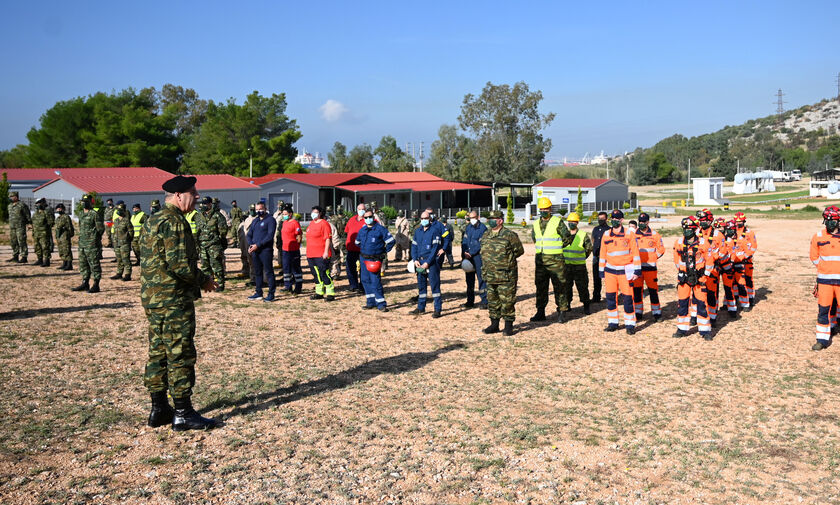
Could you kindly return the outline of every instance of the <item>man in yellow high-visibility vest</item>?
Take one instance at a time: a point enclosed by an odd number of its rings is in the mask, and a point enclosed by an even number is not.
[[[590,314],[590,297],[588,289],[588,274],[586,266],[586,260],[592,254],[593,246],[589,233],[578,229],[580,217],[576,212],[572,212],[567,219],[568,227],[573,239],[570,244],[564,247],[563,252],[565,260],[567,277],[566,288],[566,300],[570,305],[573,294],[573,285],[577,286],[578,294],[585,314]]]
[[[532,237],[535,243],[535,275],[537,312],[530,321],[542,321],[546,319],[545,310],[549,300],[548,293],[549,281],[553,285],[555,302],[557,309],[557,321],[561,323],[565,322],[564,313],[569,310],[569,303],[565,293],[566,269],[563,248],[573,240],[561,216],[553,216],[551,210],[551,201],[545,197],[540,197],[538,201],[539,219],[534,222],[532,230]]]
[[[139,240],[141,229],[147,218],[147,215],[143,212],[139,203],[134,203],[132,210],[133,213],[130,219],[133,226],[134,234],[134,239],[132,242],[132,246],[137,262],[134,264],[140,266]]]

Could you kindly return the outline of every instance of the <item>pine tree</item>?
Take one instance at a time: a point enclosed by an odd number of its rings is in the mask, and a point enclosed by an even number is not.
[[[10,184],[7,179],[7,173],[3,171],[2,176],[2,180],[0,180],[0,222],[8,222],[9,215],[8,214],[8,206],[10,202],[9,192],[10,190]]]

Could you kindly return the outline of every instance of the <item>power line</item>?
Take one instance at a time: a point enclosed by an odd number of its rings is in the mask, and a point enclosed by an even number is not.
[[[782,121],[782,116],[784,113],[784,104],[787,103],[783,100],[784,94],[780,88],[777,93],[777,101],[775,102],[777,106],[777,119],[780,124]]]

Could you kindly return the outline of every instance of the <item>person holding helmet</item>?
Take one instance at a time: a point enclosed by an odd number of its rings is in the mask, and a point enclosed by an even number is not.
[[[810,258],[817,270],[815,293],[818,304],[818,312],[816,328],[816,343],[812,346],[812,350],[817,351],[823,350],[830,345],[833,323],[830,312],[840,299],[840,228],[840,209],[834,206],[825,209],[823,213],[823,223],[826,229],[818,231],[812,238],[810,245]]]
[[[624,319],[626,332],[630,335],[634,335],[636,323],[633,298],[632,282],[642,275],[641,262],[637,240],[623,227],[622,222],[624,215],[621,210],[613,210],[610,216],[611,229],[603,234],[600,249],[602,253],[599,262],[599,274],[604,283],[606,294],[606,300],[608,324],[604,331],[610,332],[618,330],[619,322],[617,302],[619,292],[623,297]]]
[[[488,311],[491,321],[491,325],[482,331],[487,334],[500,332],[499,323],[501,319],[505,319],[504,336],[513,336],[513,323],[515,319],[515,306],[518,277],[518,266],[517,259],[524,254],[524,249],[518,236],[515,232],[504,227],[504,217],[501,210],[495,210],[490,213],[487,223],[488,231],[481,236],[481,249],[483,257],[483,273],[487,288]]]
[[[474,308],[475,290],[475,282],[478,278],[478,292],[480,299],[480,308],[487,309],[486,284],[482,274],[483,261],[481,247],[481,239],[487,231],[487,226],[480,222],[478,213],[472,210],[468,215],[468,222],[462,234],[462,240],[461,244],[462,258],[461,264],[466,276],[467,298],[466,302],[463,306],[467,308]]]
[[[699,333],[706,340],[712,340],[711,327],[706,308],[704,292],[705,278],[710,274],[714,264],[709,251],[710,245],[706,239],[696,234],[699,228],[698,219],[694,216],[688,216],[681,221],[683,236],[676,240],[674,246],[674,262],[678,271],[678,293],[678,316],[677,329],[673,337],[678,338],[685,337],[690,328],[689,303],[694,303],[697,307],[697,317]]]
[[[642,275],[633,281],[633,297],[636,320],[642,319],[644,311],[644,287],[647,286],[653,320],[658,321],[661,317],[661,308],[658,291],[658,271],[657,262],[666,252],[663,241],[659,233],[649,227],[650,218],[649,214],[643,212],[639,214],[636,238],[641,260],[641,269]]]
[[[535,254],[536,313],[530,321],[542,321],[546,319],[545,311],[549,298],[548,292],[549,282],[553,285],[554,295],[557,311],[557,322],[564,323],[564,313],[569,310],[569,302],[566,296],[566,266],[562,248],[572,242],[572,238],[561,216],[552,216],[551,208],[552,204],[548,198],[540,197],[537,202],[540,218],[534,222],[532,230],[532,237],[535,243]]]
[[[737,212],[735,216],[738,238],[747,240],[747,255],[744,264],[744,278],[750,309],[755,303],[754,274],[754,265],[753,260],[755,252],[757,252],[757,243],[755,234],[751,229],[746,226],[746,215],[741,212]]]
[[[571,243],[563,248],[563,253],[566,267],[567,279],[565,286],[565,298],[571,305],[573,285],[577,286],[578,294],[585,314],[590,314],[590,298],[588,288],[588,272],[586,266],[586,259],[592,254],[593,246],[589,233],[578,229],[580,217],[576,212],[572,212],[567,219],[569,232],[573,237]]]
[[[365,224],[358,232],[355,241],[360,250],[361,264],[361,281],[366,297],[366,303],[364,309],[378,308],[381,312],[388,312],[387,304],[385,299],[381,280],[383,260],[395,245],[395,239],[383,225],[377,222],[371,209],[367,209],[363,216]]]
[[[412,242],[412,256],[417,277],[418,291],[417,307],[410,313],[416,315],[425,312],[427,297],[427,285],[430,284],[434,303],[434,318],[441,318],[442,303],[440,289],[440,272],[441,264],[438,259],[442,253],[444,240],[442,236],[444,228],[437,222],[432,222],[431,217],[432,213],[427,210],[421,213],[420,227],[415,230]]]

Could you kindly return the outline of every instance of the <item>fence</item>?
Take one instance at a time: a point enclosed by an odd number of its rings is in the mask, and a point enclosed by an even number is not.
[[[75,213],[75,209],[73,208],[75,201],[71,200],[55,199],[46,199],[47,207],[54,209],[60,203],[64,204],[65,210],[69,215],[73,215]],[[35,204],[36,198],[30,197],[23,197],[19,200],[26,204],[29,208],[31,212],[35,212]]]

